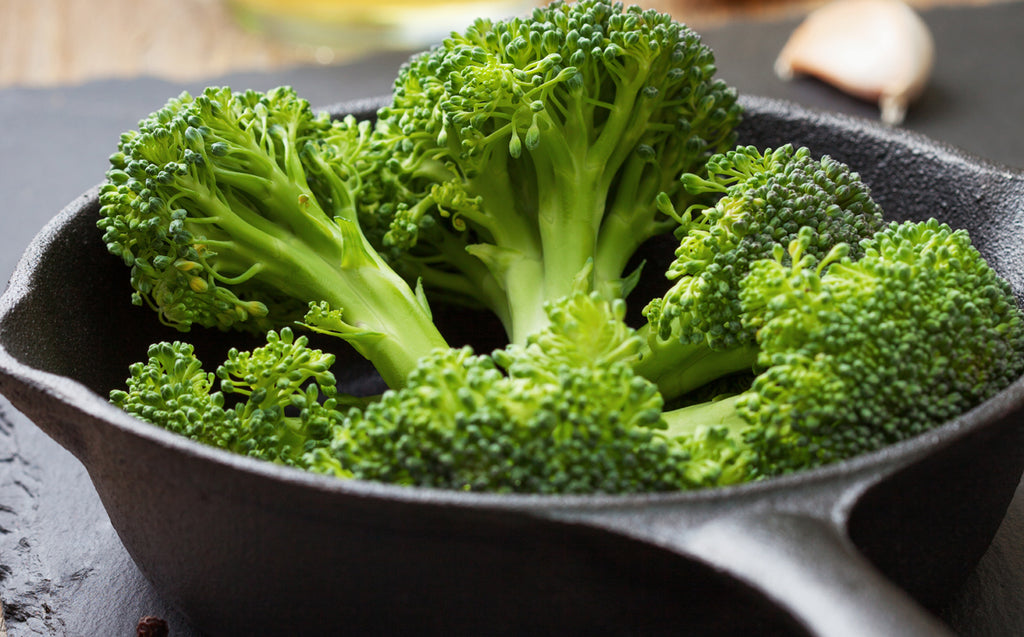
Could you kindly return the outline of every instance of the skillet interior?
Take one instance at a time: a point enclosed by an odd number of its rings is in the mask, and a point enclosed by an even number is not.
[[[88,195],[69,208],[50,236],[27,255],[1,307],[0,342],[13,359],[3,358],[3,391],[11,400],[83,461],[126,547],[156,586],[203,628],[242,633],[251,628],[321,629],[335,625],[394,630],[416,626],[417,632],[564,633],[566,628],[661,628],[684,625],[742,632],[755,625],[761,635],[798,629],[790,617],[744,585],[699,562],[582,525],[563,523],[529,514],[550,505],[529,499],[478,498],[350,484],[342,485],[203,449],[125,417],[102,401],[108,389],[122,384],[128,364],[142,356],[149,342],[181,336],[156,324],[150,312],[127,305],[129,290],[124,267],[104,251],[94,226],[96,202]],[[929,457],[868,492],[853,510],[849,529],[858,546],[888,574],[932,607],[957,586],[987,545],[1016,486],[1021,471],[1015,393],[993,410],[997,427],[975,418],[946,428],[940,436],[848,466],[885,468],[925,449]],[[792,140],[830,154],[858,168],[893,218],[939,217],[971,231],[977,245],[1021,295],[1022,210],[999,208],[1022,192],[1019,177],[926,141],[842,118],[812,114],[775,101],[747,100],[748,115],[740,141],[768,147]],[[499,341],[497,324],[458,313],[443,317],[449,331],[485,347]],[[657,499],[622,499],[632,511],[670,501],[675,508],[762,494],[764,484],[751,489]],[[799,490],[853,470],[842,466],[769,485],[771,491]],[[195,333],[188,335],[206,360],[217,360],[226,345],[222,333]],[[370,369],[358,358],[347,356],[342,383],[364,383]],[[983,472],[971,459],[987,453]],[[609,504],[586,498],[583,507]],[[971,524],[949,524],[952,515]],[[907,511],[908,492],[917,506]]]

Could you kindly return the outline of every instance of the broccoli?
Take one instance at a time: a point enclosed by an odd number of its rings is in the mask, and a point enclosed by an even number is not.
[[[408,485],[496,492],[571,493],[662,491],[693,487],[686,469],[686,450],[663,436],[662,402],[655,386],[631,371],[639,340],[622,320],[626,306],[620,301],[609,303],[595,295],[576,293],[549,307],[551,326],[524,345],[512,344],[489,355],[475,355],[470,347],[439,350],[421,359],[401,388],[343,411],[330,369],[335,357],[309,347],[306,337],[294,338],[290,329],[269,332],[266,346],[250,352],[229,351],[228,360],[213,373],[204,372],[190,345],[179,342],[153,344],[148,362],[133,364],[126,389],[111,392],[111,401],[135,416],[201,442],[240,453],[333,475]]]
[[[973,247],[967,232],[931,221],[891,223],[860,245],[861,258],[853,259],[837,248],[820,261],[807,250],[815,243],[812,230],[805,227],[786,252],[776,248],[774,258],[755,262],[740,288],[741,303],[764,308],[748,326],[757,333],[761,371],[748,391],[666,413],[670,435],[692,433],[698,425],[717,430],[717,445],[742,460],[726,468],[753,476],[769,476],[792,472],[862,454],[911,437],[954,418],[994,395],[1024,373],[1024,322],[1008,283],[996,274]]]
[[[433,322],[424,296],[396,273],[366,239],[359,226],[360,200],[374,198],[376,167],[368,150],[371,133],[369,124],[349,117],[337,122],[315,112],[287,86],[262,93],[213,87],[194,98],[185,92],[122,137],[100,196],[100,226],[107,248],[130,266],[135,303],[153,306],[163,322],[187,331],[192,325],[258,329],[291,324],[306,313],[311,303],[331,306],[332,333],[347,340],[372,362],[388,384],[399,385],[421,356],[448,345]]]
[[[503,321],[511,341],[520,343],[545,324],[544,304],[569,294],[574,278],[592,261],[593,288],[609,298],[625,297],[636,277],[624,272],[638,247],[652,236],[671,231],[677,223],[654,204],[659,194],[681,204],[689,200],[677,177],[685,171],[699,172],[709,155],[732,147],[741,113],[735,90],[715,78],[714,54],[692,30],[663,13],[594,0],[558,1],[535,10],[532,15],[499,21],[479,20],[462,33],[454,33],[437,47],[414,57],[399,70],[391,102],[379,111],[375,143],[389,170],[390,201],[377,210],[391,219],[378,246],[408,278],[420,279],[433,295],[489,308]]]
[[[666,400],[678,397],[720,376],[750,369],[759,357],[754,328],[747,314],[758,312],[758,308],[740,304],[740,285],[754,264],[785,248],[802,232],[807,234],[803,257],[809,261],[824,258],[835,246],[844,245],[854,259],[860,254],[859,242],[884,227],[881,209],[872,199],[868,188],[847,165],[827,156],[815,160],[808,149],[787,144],[775,149],[760,150],[747,145],[709,158],[706,177],[691,173],[681,176],[687,190],[696,193],[717,193],[721,196],[713,205],[693,204],[680,215],[663,196],[659,201],[667,213],[679,219],[677,254],[665,273],[675,284],[661,297],[655,298],[643,310],[648,323],[641,328],[645,346],[637,372],[657,383]]]
[[[458,490],[539,493],[621,493],[674,491],[748,482],[842,460],[919,434],[976,406],[1024,374],[1024,320],[1009,285],[988,266],[966,233],[935,221],[888,223],[857,173],[839,161],[790,145],[765,150],[733,145],[740,112],[734,91],[715,78],[714,58],[695,33],[663,14],[596,0],[557,1],[524,18],[478,22],[401,67],[392,99],[373,122],[315,114],[290,88],[240,93],[214,86],[195,98],[185,93],[123,135],[100,195],[100,226],[108,250],[130,267],[134,303],[153,307],[162,322],[184,331],[194,326],[263,332],[266,344],[251,350],[228,349],[224,363],[208,372],[187,341],[157,342],[109,399],[131,415],[200,442],[253,457],[344,478]],[[449,345],[431,316],[434,301],[489,308],[505,325],[507,344],[487,353]],[[640,321],[627,325],[627,302],[641,271],[625,272],[641,244],[671,230],[679,243],[662,293],[646,302]],[[300,328],[341,338],[372,362],[388,387],[380,396],[347,396],[336,385],[336,354],[316,349]]]
[[[250,352],[231,349],[225,362],[213,372],[206,372],[190,344],[181,341],[156,343],[150,347],[148,362],[132,364],[126,390],[111,391],[111,402],[136,417],[197,441],[238,453],[294,466],[306,466],[302,458],[318,444],[327,444],[330,429],[340,416],[335,377],[331,371],[335,356],[310,348],[306,336],[295,337],[289,327],[268,332],[266,345]]]
[[[857,259],[840,243],[821,259],[813,256],[814,230],[806,226],[787,248],[754,263],[740,285],[740,303],[763,309],[749,314],[759,347],[759,373],[747,389],[732,395],[678,408],[667,407],[656,386],[635,371],[643,339],[625,323],[625,301],[579,291],[547,305],[548,325],[525,341],[481,356],[468,347],[436,351],[421,359],[402,387],[343,411],[328,374],[331,360],[288,333],[270,333],[267,347],[248,354],[233,351],[218,372],[222,392],[211,392],[212,376],[202,372],[189,349],[178,344],[154,346],[149,364],[134,365],[128,391],[113,392],[113,401],[140,417],[205,442],[340,477],[459,490],[541,493],[619,493],[682,490],[752,481],[841,460],[917,435],[966,411],[996,393],[1024,372],[1024,321],[1007,284],[983,260],[966,234],[934,221],[890,224],[860,244]],[[224,408],[225,396],[240,399],[236,406]]]
[[[321,452],[313,462],[315,468],[361,479],[462,490],[540,493],[609,493],[677,490],[689,487],[685,450],[660,435],[662,402],[655,386],[632,371],[631,362],[640,343],[622,320],[625,304],[608,302],[595,295],[576,293],[548,307],[551,324],[522,345],[512,344],[489,355],[476,355],[468,348],[439,353],[422,361],[403,389],[385,393],[381,400],[363,409],[351,409],[327,452]]]

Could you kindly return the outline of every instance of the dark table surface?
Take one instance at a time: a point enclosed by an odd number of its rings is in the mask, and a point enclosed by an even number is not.
[[[109,522],[82,466],[0,398],[0,600],[4,604],[8,637],[34,635],[133,636],[138,618],[152,614],[167,619],[173,637],[197,635],[188,622],[160,599],[128,557]],[[6,128],[0,138],[0,194],[2,198],[0,276],[6,280],[30,239],[63,205],[100,180],[120,132],[134,127],[139,119],[182,90],[198,91],[210,83],[263,90],[288,83],[313,103],[324,105],[388,92],[394,72],[407,55],[398,53],[372,57],[341,66],[302,67],[271,73],[238,75],[182,84],[150,79],[96,82],[74,87],[0,90],[0,120]],[[927,90],[910,111],[904,127],[1015,168],[1024,168],[1024,2],[1009,2],[976,7],[939,7],[922,12],[936,39],[936,69]],[[877,107],[852,99],[814,80],[783,83],[772,76],[772,62],[797,21],[756,21],[749,20],[701,30],[717,55],[721,76],[744,93],[784,98],[817,108],[877,119]],[[974,636],[1024,635],[1024,491],[1019,491],[993,544],[974,573],[943,615],[960,634]]]

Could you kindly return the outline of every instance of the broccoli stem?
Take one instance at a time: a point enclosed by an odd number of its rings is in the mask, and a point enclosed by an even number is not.
[[[539,222],[544,258],[543,286],[546,301],[553,301],[571,294],[574,288],[574,283],[590,261],[594,258],[597,240],[598,221],[604,213],[604,192],[600,191],[601,176],[595,170],[579,170],[574,176],[564,175],[556,178],[555,183],[543,188],[540,206]],[[565,184],[586,184],[588,187],[566,188]]]
[[[263,261],[262,279],[281,289],[293,290],[300,297],[325,301],[332,307],[342,309],[346,322],[358,330],[352,337],[343,337],[363,356],[371,361],[389,387],[401,387],[419,358],[438,348],[447,348],[447,343],[432,321],[431,315],[407,284],[391,270],[372,259],[358,265],[332,263],[295,245],[286,250],[275,250],[277,259]],[[268,245],[256,248],[255,254],[272,254],[270,244],[283,242],[275,237],[267,237]]]
[[[515,257],[501,269],[501,283],[507,299],[507,322],[504,322],[509,341],[520,344],[525,342],[528,336],[541,330],[547,325],[548,319],[544,309],[548,296],[544,281],[544,267],[539,260],[527,258]],[[479,257],[484,251],[472,251]],[[498,311],[498,317],[503,315]]]
[[[602,226],[614,177],[630,156],[634,142],[644,131],[630,116],[636,93],[627,86],[617,91],[615,104],[578,109],[588,113],[586,120],[544,121],[546,133],[530,156],[535,165],[539,195],[537,219],[543,256],[544,303],[554,301],[572,293],[579,275],[592,263],[599,260]],[[610,108],[596,139],[591,140],[594,109]],[[618,282],[622,274],[620,270],[593,280],[594,289],[604,291],[609,281]],[[522,342],[522,338],[544,326],[543,316],[540,312],[542,322],[524,329],[517,327],[512,342]],[[582,95],[575,95],[573,102],[585,102]]]
[[[639,360],[634,366],[636,373],[655,383],[666,400],[672,400],[717,379],[732,373],[751,370],[757,362],[759,348],[754,344],[716,351],[703,343],[692,344],[683,343],[676,339],[661,339],[653,336],[643,339]]]
[[[637,145],[650,128],[649,115],[657,106],[656,100],[641,93],[649,71],[650,59],[638,55],[622,63],[609,60],[604,70],[615,83],[613,102],[601,103],[588,99],[582,87],[573,92],[571,102],[577,117],[541,118],[543,134],[536,150],[531,156],[535,164],[540,195],[538,221],[543,249],[545,300],[550,302],[571,294],[580,273],[592,262],[593,289],[613,297],[622,296],[621,278],[627,263],[641,243],[654,234],[672,227],[654,223],[654,198],[662,188],[661,180],[645,178],[646,168],[652,163],[638,152]],[[630,193],[614,193],[613,184],[634,184],[638,186]],[[638,214],[645,201],[649,203],[652,213]],[[595,86],[600,78],[589,78]]]
[[[370,333],[370,337],[365,339],[358,337],[346,339],[358,352],[372,363],[387,385],[392,388],[404,386],[408,375],[416,366],[419,359],[437,349],[447,348],[448,344],[434,324],[430,313],[404,281],[391,270],[370,266],[346,270],[340,275],[335,272],[334,294],[327,293],[321,298],[336,308],[343,308],[347,322]]]
[[[537,229],[537,202],[518,191],[515,185],[523,179],[522,167],[512,160],[501,170],[483,170],[467,180],[468,187],[454,190],[459,195],[450,201],[442,187],[420,204],[426,206],[428,201],[442,210],[456,229],[466,230],[467,221],[477,243],[466,244],[445,232],[435,247],[443,257],[439,262],[447,269],[432,268],[433,262],[422,262],[420,272],[423,282],[456,292],[463,291],[469,297],[475,297],[498,316],[512,341],[519,342],[546,324],[543,306],[548,299],[544,285],[542,240]],[[439,169],[439,161],[423,161],[415,173],[417,177],[428,176],[431,170],[450,179],[452,174]],[[464,198],[467,193],[483,193],[484,207],[474,198]],[[464,279],[452,275],[452,266]]]
[[[407,283],[388,266],[353,224],[341,218],[331,222],[313,196],[282,173],[273,170],[260,189],[255,181],[248,192],[263,190],[277,194],[268,201],[263,215],[253,213],[245,206],[231,205],[207,192],[200,208],[213,212],[208,221],[216,224],[217,233],[230,239],[209,238],[201,242],[215,252],[224,277],[223,267],[236,259],[245,272],[233,277],[233,282],[256,275],[264,282],[295,297],[326,301],[333,307],[344,311],[345,321],[357,329],[359,335],[346,338],[360,354],[369,359],[390,387],[401,386],[419,358],[448,344],[433,323],[430,313]],[[280,209],[290,205],[292,213],[287,214]],[[279,225],[267,220],[280,217]]]
[[[621,279],[628,264],[643,243],[656,236],[670,233],[679,223],[670,217],[659,212],[655,201],[659,193],[678,189],[674,187],[675,178],[669,180],[660,166],[635,154],[623,168],[600,229],[594,264],[595,289],[607,295],[622,296]]]
[[[667,426],[663,433],[668,437],[690,436],[694,435],[699,427],[724,427],[734,434],[738,434],[749,425],[739,414],[736,408],[738,402],[743,399],[744,393],[704,402],[663,412],[662,416]]]

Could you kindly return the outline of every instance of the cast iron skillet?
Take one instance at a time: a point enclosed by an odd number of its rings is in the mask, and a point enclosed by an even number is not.
[[[991,541],[1024,470],[1021,420],[1024,386],[1021,380],[985,404],[925,436],[843,463],[793,476],[733,488],[651,496],[512,497],[396,487],[311,475],[206,448],[135,420],[106,403],[107,391],[125,380],[127,364],[144,357],[147,343],[181,336],[160,326],[150,312],[130,305],[125,266],[106,253],[94,224],[98,208],[95,189],[75,200],[47,226],[28,249],[0,303],[0,392],[84,464],[120,537],[137,564],[162,594],[209,634],[526,635],[942,635],[948,630],[931,616],[961,585]],[[859,170],[890,218],[935,217],[968,229],[979,248],[1021,296],[1024,292],[1024,174],[995,166],[918,136],[767,99],[747,98],[741,143],[773,147],[792,141],[849,163]],[[497,329],[476,315],[439,313],[453,342],[496,343]],[[197,331],[188,336],[211,364],[236,337]],[[361,360],[342,352],[343,384],[356,385],[373,376]],[[652,245],[644,256],[659,263],[671,254],[671,245]],[[373,102],[337,107],[334,112],[372,113]]]

